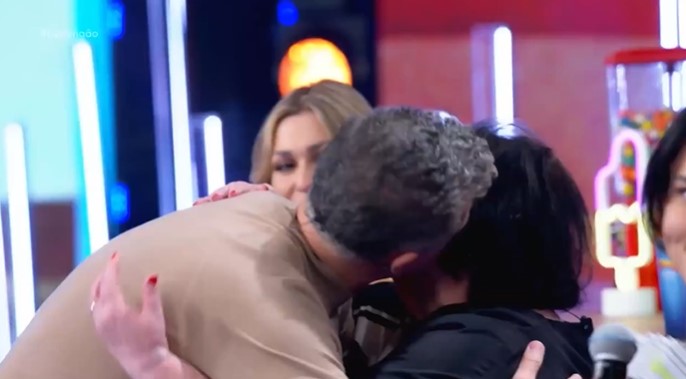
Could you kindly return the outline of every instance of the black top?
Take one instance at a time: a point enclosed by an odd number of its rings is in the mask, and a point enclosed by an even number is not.
[[[463,304],[444,306],[426,319],[410,328],[400,345],[384,360],[372,368],[367,377],[374,378],[457,378],[463,379],[480,378],[506,379],[513,376],[529,341],[540,340],[546,347],[545,358],[537,379],[554,379],[567,378],[576,372],[585,378],[592,375],[592,361],[588,352],[588,341],[593,329],[590,319],[584,318],[578,323],[573,323],[550,320],[533,311],[501,308],[473,309]]]

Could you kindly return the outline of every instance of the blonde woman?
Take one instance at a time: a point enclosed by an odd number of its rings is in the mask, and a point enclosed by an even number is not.
[[[297,89],[284,97],[272,108],[258,134],[254,145],[250,181],[261,184],[265,183],[270,184],[273,190],[295,202],[302,201],[310,187],[315,165],[320,152],[338,131],[343,123],[348,118],[367,115],[371,112],[371,107],[364,97],[351,86],[333,81],[325,80],[309,86]],[[206,198],[200,199],[198,203],[219,199],[228,196],[229,187],[225,186]]]

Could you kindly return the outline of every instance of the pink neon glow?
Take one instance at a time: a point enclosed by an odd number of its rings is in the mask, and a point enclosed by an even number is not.
[[[610,176],[620,169],[621,161],[621,150],[624,143],[629,141],[633,144],[635,152],[636,198],[638,202],[642,198],[643,182],[648,161],[648,145],[644,137],[640,132],[630,129],[625,129],[616,135],[611,145],[608,162],[605,166],[600,169],[596,175],[594,183],[595,191],[595,205],[597,210],[609,208],[609,197],[608,185]]]

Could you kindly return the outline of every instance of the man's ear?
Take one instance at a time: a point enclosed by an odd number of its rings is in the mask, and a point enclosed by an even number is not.
[[[468,212],[464,212],[460,217],[458,220],[458,231],[460,230],[466,225],[469,218],[470,213]]]

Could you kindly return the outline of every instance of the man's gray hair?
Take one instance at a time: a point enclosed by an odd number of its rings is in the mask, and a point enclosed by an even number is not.
[[[420,252],[437,252],[450,237],[462,227],[474,200],[485,195],[496,175],[493,157],[485,140],[477,137],[471,129],[462,125],[455,117],[440,111],[427,111],[407,107],[379,108],[367,117],[350,120],[334,138],[319,159],[310,194],[312,221],[335,242],[362,258],[374,260],[387,258],[392,253],[410,250]]]

